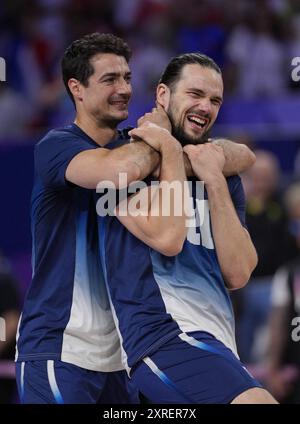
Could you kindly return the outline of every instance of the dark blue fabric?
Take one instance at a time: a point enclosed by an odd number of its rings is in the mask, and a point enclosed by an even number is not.
[[[54,361],[54,369],[55,377],[59,393],[55,395],[51,389],[47,369],[47,361],[27,361],[24,367],[24,384],[22,388],[21,379],[21,363],[16,363],[16,377],[21,404],[55,404],[59,403],[68,404],[92,404],[101,403],[124,404],[139,403],[137,390],[129,380],[125,371],[110,373],[104,373],[86,370],[76,366],[59,361]]]
[[[180,332],[178,325],[166,311],[165,306],[153,275],[150,254],[150,248],[128,232],[116,218],[112,217],[99,218],[99,238],[101,242],[100,251],[103,263],[103,267],[110,294],[118,319],[119,327],[123,340],[123,346],[128,356],[128,363],[130,367],[140,359],[167,340]]]
[[[96,190],[88,190],[66,182],[65,173],[68,165],[75,156],[83,151],[99,148],[97,144],[74,123],[64,128],[50,131],[35,147],[35,177],[31,203],[32,254],[33,278],[27,294],[22,314],[18,343],[19,361],[49,359],[60,359],[63,339],[63,333],[69,320],[72,303],[76,257],[76,246],[87,245],[88,257],[87,275],[81,277],[96,284],[103,278],[99,256],[97,222],[97,216],[95,207],[96,197]],[[123,141],[124,137],[119,131],[118,138]],[[87,252],[83,252],[82,258],[87,256]]]
[[[199,342],[199,347],[192,346],[177,336],[166,343],[156,352],[149,356],[159,370],[155,373],[142,360],[133,370],[131,376],[133,382],[147,400],[151,403],[165,404],[176,403],[211,404],[225,404],[229,403],[240,394],[253,387],[261,387],[260,383],[251,376],[244,366],[229,349],[211,335],[204,332],[187,333]]]
[[[122,344],[127,356],[128,366],[131,367],[140,359],[159,348],[162,344],[181,331],[177,323],[167,311],[159,286],[153,274],[153,261],[151,257],[152,250],[128,231],[114,216],[99,218],[99,237],[101,241],[100,252],[102,264],[111,298],[118,320],[119,329],[122,336]],[[192,265],[195,274],[204,275],[207,281],[211,281],[211,285],[217,285],[222,293],[221,298],[230,317],[233,315],[230,299],[222,277],[215,250],[193,245],[186,241],[180,256],[181,260]],[[241,223],[245,226],[245,215],[244,194],[240,176],[227,177],[228,188]],[[166,263],[171,273],[178,264],[175,257],[164,257],[160,255],[162,262]],[[203,198],[207,199],[207,194],[205,190]],[[224,305],[220,303],[220,309]]]

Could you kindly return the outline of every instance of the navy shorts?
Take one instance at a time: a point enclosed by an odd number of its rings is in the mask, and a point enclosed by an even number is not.
[[[142,360],[132,369],[131,377],[133,382],[138,388],[147,402],[161,404],[178,403],[201,404],[225,404],[229,403],[240,394],[249,389],[256,387],[262,387],[260,383],[251,376],[245,367],[231,350],[211,335],[205,332],[181,333],[163,345],[155,352]]]
[[[98,403],[105,404],[126,404],[139,403],[138,392],[129,379],[125,371],[106,373],[87,370],[74,365],[55,360],[36,360],[38,361],[16,362],[16,379],[21,403],[26,404],[94,404]]]

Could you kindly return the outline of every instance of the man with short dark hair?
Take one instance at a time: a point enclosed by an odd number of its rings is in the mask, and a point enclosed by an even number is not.
[[[74,41],[65,53],[62,62],[62,73],[66,88],[76,108],[75,122],[63,128],[50,131],[35,147],[35,180],[32,195],[33,279],[28,292],[19,326],[16,361],[17,381],[22,403],[122,403],[137,402],[134,390],[131,394],[121,361],[119,337],[113,321],[99,258],[100,241],[97,235],[97,219],[95,205],[97,183],[107,179],[119,188],[119,173],[126,173],[128,184],[135,180],[142,180],[158,166],[161,155],[145,142],[128,143],[127,131],[117,131],[117,125],[128,117],[128,105],[131,95],[130,71],[128,63],[131,54],[126,42],[112,35],[95,33]],[[169,122],[166,114],[161,113],[159,119],[167,126]],[[251,153],[243,162],[246,167],[252,162]],[[169,134],[158,132],[165,137],[175,143]]]
[[[144,143],[131,144],[112,150],[102,147],[111,142],[118,143],[127,138],[126,132],[117,132],[117,125],[128,117],[128,104],[131,94],[130,71],[128,65],[130,50],[124,41],[112,35],[95,33],[74,41],[65,53],[62,62],[62,74],[67,89],[76,107],[76,121],[67,127],[50,131],[35,147],[35,181],[32,194],[33,278],[24,305],[17,343],[17,379],[21,402],[26,403],[86,403],[107,402],[127,403],[138,400],[127,393],[126,380],[120,358],[119,338],[113,322],[98,256],[99,242],[97,236],[95,202],[95,189],[99,181],[108,179],[118,184],[118,175],[120,171],[127,174],[128,182],[142,178],[149,174],[158,163],[158,154]]]

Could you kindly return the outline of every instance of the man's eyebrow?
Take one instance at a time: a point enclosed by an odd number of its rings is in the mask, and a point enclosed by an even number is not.
[[[213,99],[219,101],[221,103],[223,103],[223,97],[217,96],[212,96]]]
[[[201,89],[195,87],[192,87],[188,88],[188,91],[192,91],[196,92],[200,94],[205,94],[205,92]]]
[[[201,95],[205,95],[206,93],[201,89],[193,87],[190,88],[189,87],[187,91],[191,91]],[[221,102],[221,103],[223,102],[223,98],[219,96],[211,96],[212,98],[217,100]]]
[[[101,80],[105,78],[112,77],[118,77],[122,75],[121,73],[117,72],[109,72],[104,74],[98,79]],[[127,76],[131,76],[131,72],[129,71],[124,74],[127,78]]]

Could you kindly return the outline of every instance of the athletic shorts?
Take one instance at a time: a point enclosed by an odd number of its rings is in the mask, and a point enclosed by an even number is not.
[[[106,373],[87,370],[71,364],[56,360],[38,360],[36,361],[16,362],[16,379],[21,403],[26,404],[94,404],[98,403],[105,404],[126,404],[139,403],[138,392],[130,381],[125,371]]]
[[[249,389],[256,387],[262,387],[260,383],[253,378],[234,353],[221,342],[211,335],[205,332],[193,332],[180,334],[163,345],[154,353],[140,361],[132,370],[131,374],[132,382],[140,391],[146,403],[168,404],[172,403],[183,404],[228,404],[240,394]]]

